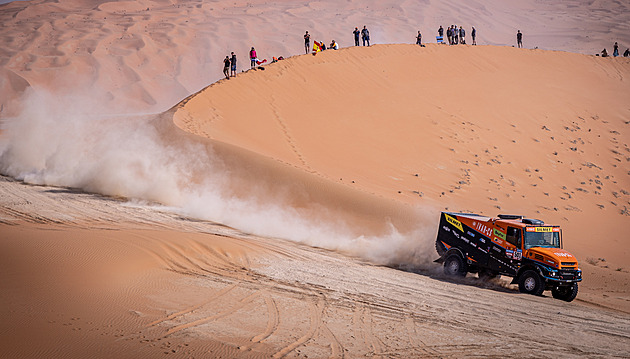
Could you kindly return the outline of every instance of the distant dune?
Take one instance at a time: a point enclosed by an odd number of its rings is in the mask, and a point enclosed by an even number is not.
[[[574,0],[558,2],[521,1],[507,3],[503,1],[358,1],[282,1],[274,3],[260,0],[244,1],[181,1],[31,0],[0,5],[0,82],[0,113],[3,117],[16,115],[17,97],[27,84],[58,93],[89,92],[115,113],[160,112],[192,93],[221,78],[222,59],[233,50],[239,58],[239,71],[249,68],[247,53],[254,45],[262,58],[285,57],[304,53],[302,35],[308,30],[314,39],[328,43],[334,38],[342,48],[353,45],[352,30],[365,25],[370,29],[373,44],[414,43],[417,31],[422,31],[424,43],[435,43],[438,26],[462,25],[471,44],[471,26],[477,29],[477,42],[481,45],[516,46],[516,30],[522,30],[524,47],[592,54],[599,53],[606,47],[611,55],[613,43],[618,40],[621,53],[630,46],[630,33],[625,26],[630,20],[630,4],[622,1],[592,1]]]

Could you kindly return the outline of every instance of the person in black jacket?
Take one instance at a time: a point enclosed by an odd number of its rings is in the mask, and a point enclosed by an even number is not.
[[[229,56],[226,56],[224,60],[224,67],[223,72],[226,77],[226,79],[229,79],[230,64],[231,62]]]
[[[305,46],[305,53],[308,54],[310,50],[310,35],[307,30],[304,36]]]
[[[353,32],[355,44],[355,46],[359,46],[359,42],[361,31],[358,30],[358,27],[355,27],[355,30]]]

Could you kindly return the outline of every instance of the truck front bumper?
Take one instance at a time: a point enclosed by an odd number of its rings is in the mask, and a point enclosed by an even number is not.
[[[582,281],[582,271],[579,269],[562,269],[558,270],[549,268],[545,271],[544,275],[545,279],[558,283],[573,283]]]

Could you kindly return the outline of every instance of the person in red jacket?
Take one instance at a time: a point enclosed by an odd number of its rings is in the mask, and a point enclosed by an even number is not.
[[[257,55],[256,51],[254,47],[252,47],[249,54],[250,56],[251,65],[250,68],[254,69],[257,65]]]

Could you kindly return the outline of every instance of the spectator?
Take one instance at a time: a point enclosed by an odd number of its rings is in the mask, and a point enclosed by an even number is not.
[[[310,49],[310,35],[307,30],[304,36],[305,46],[305,53],[308,54]]]
[[[252,69],[256,67],[257,65],[257,55],[256,51],[254,47],[252,47],[249,54],[250,56],[250,69]]]
[[[236,56],[234,52],[231,52],[231,62],[230,60],[231,66],[231,76],[236,76],[237,68],[237,60]]]
[[[627,48],[623,55],[623,57],[629,57],[630,55],[630,49]]]
[[[613,57],[615,57],[619,56],[618,45],[618,43],[616,42],[614,43],[613,52]]]
[[[460,26],[459,33],[460,38],[460,42],[461,44],[465,44],[465,31],[462,26]]]
[[[452,35],[453,37],[453,41],[454,45],[457,45],[459,43],[459,39],[458,30],[456,25],[453,25]]]
[[[360,34],[361,33],[358,29],[358,27],[355,27],[355,30],[353,32],[354,36],[355,46],[359,46],[359,42]]]
[[[606,49],[604,48],[601,53],[601,56],[604,57],[608,57],[608,54]]]
[[[452,36],[453,38],[452,33],[452,26],[448,28],[447,29],[447,37],[449,45],[452,45],[453,43]]]
[[[230,64],[230,60],[229,56],[226,56],[225,60],[224,58],[224,67],[223,72],[226,77],[226,79],[229,79]]]
[[[363,42],[363,46],[366,46],[366,42],[367,42],[367,46],[370,46],[370,39],[369,30],[368,30],[365,25],[361,32]]]
[[[472,45],[477,45],[476,40],[476,30],[473,25],[471,33],[472,41]]]
[[[420,45],[421,47],[422,45],[422,36],[420,31],[419,30],[416,38],[416,44]]]
[[[522,48],[522,34],[519,29],[518,31],[517,29],[517,44],[518,48]]]
[[[438,30],[438,36],[443,37],[444,33],[444,30],[442,26],[440,25],[439,29]]]
[[[333,39],[329,47],[329,49],[338,50],[339,48],[338,44],[336,43],[334,39]]]

